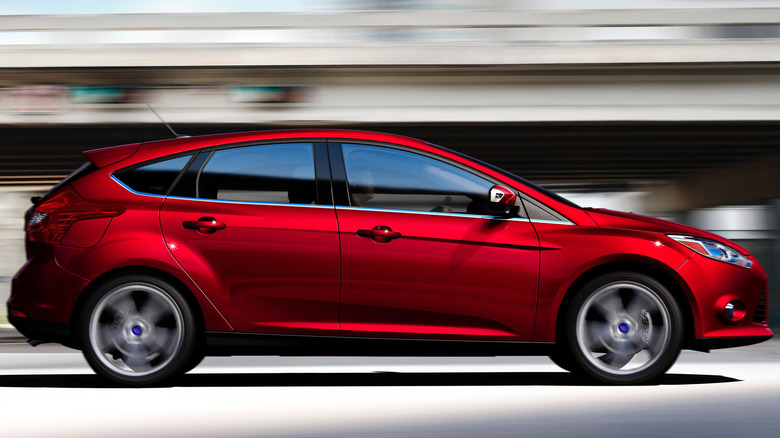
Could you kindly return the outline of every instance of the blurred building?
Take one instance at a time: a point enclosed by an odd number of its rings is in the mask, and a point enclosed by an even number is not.
[[[0,280],[6,279],[21,265],[21,215],[28,196],[47,188],[82,163],[81,150],[170,136],[146,105],[150,104],[178,131],[189,135],[273,127],[320,126],[381,130],[418,137],[479,157],[561,193],[581,204],[636,211],[685,222],[729,236],[754,252],[771,274],[771,320],[780,323],[780,103],[780,1],[613,1],[463,0],[337,0],[304,2],[300,12],[282,11],[33,15],[0,15],[0,214],[0,243],[4,248],[0,266]]]

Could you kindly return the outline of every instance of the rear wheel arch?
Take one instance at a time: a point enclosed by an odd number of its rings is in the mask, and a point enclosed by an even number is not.
[[[101,275],[89,283],[79,295],[73,307],[70,319],[70,334],[71,342],[68,346],[73,348],[82,349],[81,341],[78,337],[78,326],[85,304],[90,296],[102,285],[118,278],[139,275],[153,277],[166,282],[177,289],[186,300],[192,311],[195,317],[197,329],[202,338],[205,333],[205,319],[201,308],[192,290],[183,282],[175,276],[163,270],[159,269],[142,266],[128,266],[109,271]]]

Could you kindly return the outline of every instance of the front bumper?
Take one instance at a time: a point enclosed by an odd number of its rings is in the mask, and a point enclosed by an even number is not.
[[[767,276],[760,264],[752,257],[753,267],[749,269],[715,260],[694,254],[678,271],[689,288],[689,297],[692,305],[695,333],[689,348],[706,350],[755,344],[771,338],[773,334],[768,325],[766,315],[768,305]],[[724,311],[725,305],[732,302],[740,303],[744,308],[743,317],[738,320],[729,320]]]
[[[774,336],[771,334],[768,335],[754,336],[727,337],[696,338],[688,347],[692,350],[705,352],[709,352],[710,350],[737,347],[751,345],[763,342],[770,339]]]

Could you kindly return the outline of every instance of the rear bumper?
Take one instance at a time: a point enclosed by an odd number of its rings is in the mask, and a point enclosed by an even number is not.
[[[51,342],[56,342],[76,349],[71,335],[69,325],[65,323],[52,322],[35,320],[28,317],[23,317],[13,316],[9,314],[8,319],[11,324],[24,336],[32,340]]]
[[[55,261],[52,254],[43,254],[43,256],[31,258],[16,274],[11,283],[11,293],[6,305],[9,309],[14,308],[20,310],[33,320],[69,323],[73,306],[79,293],[86,287],[89,281],[60,267]]]
[[[53,252],[55,248],[42,248],[40,256],[30,258],[14,277],[11,284],[11,293],[7,303],[9,322],[21,333],[30,339],[47,342],[58,342],[70,347],[74,344],[70,326],[71,316],[76,297],[89,284],[87,280],[62,268],[54,261]]]

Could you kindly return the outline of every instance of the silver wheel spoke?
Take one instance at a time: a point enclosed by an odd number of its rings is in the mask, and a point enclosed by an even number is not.
[[[172,316],[169,310],[155,305],[148,305],[138,314],[146,321],[156,326],[165,320]]]
[[[647,348],[648,344],[641,339],[641,337],[634,337],[630,340],[630,344],[633,352],[637,353]]]
[[[125,364],[133,371],[138,372],[143,372],[148,371],[152,369],[150,362],[146,357],[137,355],[131,355],[127,356],[123,356],[122,359]]]
[[[172,328],[164,327],[161,326],[156,328],[155,335],[152,339],[152,337],[146,338],[148,342],[145,341],[146,345],[160,345],[156,343],[161,339],[164,343],[171,338],[176,335],[177,330]]]
[[[594,352],[602,352],[606,351],[605,339],[607,339],[609,335],[609,324],[603,321],[589,321],[587,328],[588,342],[587,342],[589,349]]]
[[[130,316],[135,315],[138,313],[135,303],[129,295],[125,294],[120,297],[116,300],[112,302],[107,303],[105,311],[111,312],[116,315],[122,318],[126,318]]]
[[[599,313],[600,313],[604,320],[610,323],[616,323],[619,313],[625,313],[625,309],[623,307],[623,303],[617,291],[613,291],[597,301],[593,303],[593,309]]]
[[[620,369],[630,362],[634,355],[632,354],[628,354],[608,353],[603,356],[599,357],[599,361],[600,360],[609,366],[616,369]]]

